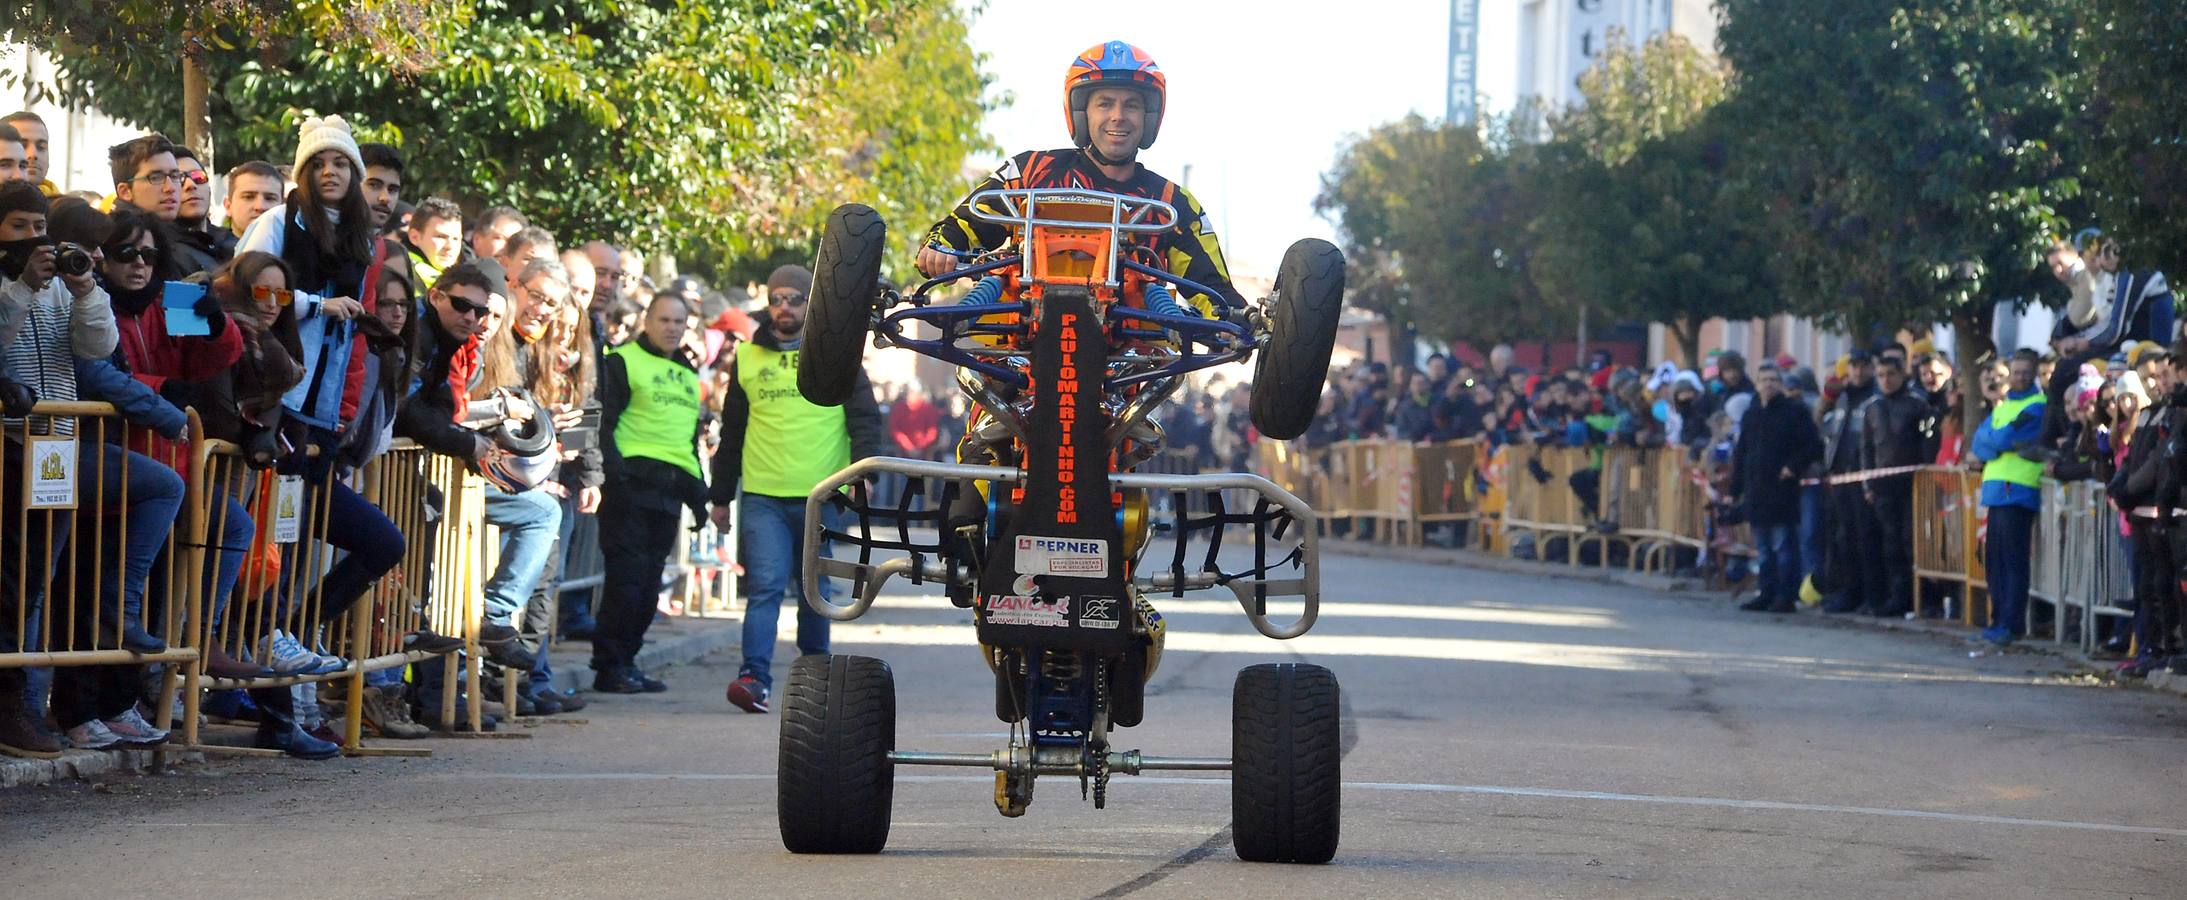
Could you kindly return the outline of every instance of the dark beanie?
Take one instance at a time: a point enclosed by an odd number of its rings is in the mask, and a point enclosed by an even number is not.
[[[813,282],[813,275],[810,270],[796,264],[786,264],[775,269],[768,278],[767,286],[770,294],[777,289],[789,288],[807,296],[811,293]]]

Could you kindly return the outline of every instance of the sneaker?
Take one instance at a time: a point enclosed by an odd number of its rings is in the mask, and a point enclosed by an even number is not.
[[[556,701],[560,706],[563,712],[575,712],[586,708],[589,704],[582,695],[574,691],[554,693]]]
[[[1994,626],[1980,633],[1980,639],[1993,645],[2000,647],[2009,646],[2014,642],[2014,635],[2007,629],[2000,626]]]
[[[79,749],[106,749],[121,743],[122,739],[112,731],[100,720],[94,719],[68,729],[65,736],[72,747]]]
[[[140,747],[153,746],[167,742],[170,736],[169,732],[157,728],[143,718],[136,708],[132,707],[117,717],[103,721],[104,727],[124,745]]]
[[[770,712],[768,689],[758,681],[757,677],[747,674],[738,676],[727,688],[727,698],[729,702],[748,713],[763,714]]]
[[[339,671],[347,665],[345,661],[323,657],[303,647],[301,643],[284,631],[276,629],[261,645],[259,654],[274,673],[283,676],[328,674]]]

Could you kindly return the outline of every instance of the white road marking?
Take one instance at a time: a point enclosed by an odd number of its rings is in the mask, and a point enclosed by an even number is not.
[[[1919,819],[1979,825],[1995,825],[2187,837],[2187,829],[2108,823],[1780,801],[1642,794],[1544,788],[1423,783],[1344,782],[1345,789],[1380,792],[1487,795],[1606,802],[1619,802],[1785,812],[1800,812]],[[773,781],[775,775],[757,773],[607,773],[493,772],[436,774],[424,777],[459,780],[562,781]],[[1119,779],[1119,784],[1135,783],[1227,787],[1231,782],[1226,778],[1141,776]],[[992,775],[896,775],[897,782],[993,784]]]

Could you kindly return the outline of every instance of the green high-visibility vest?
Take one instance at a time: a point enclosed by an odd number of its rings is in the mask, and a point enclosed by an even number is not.
[[[798,351],[770,349],[748,341],[737,345],[736,378],[748,401],[749,411],[742,451],[741,488],[747,492],[772,497],[801,498],[807,496],[817,484],[850,464],[850,450],[844,408],[816,406],[805,399],[797,386]]]
[[[2042,464],[2008,451],[1987,462],[1983,469],[1983,481],[1999,481],[2039,489],[2042,476]],[[2028,407],[2042,403],[2045,397],[2039,390],[2021,399],[2005,398],[1991,411],[1989,422],[1994,431],[2004,429],[2017,419]]]
[[[619,414],[613,438],[623,458],[648,458],[675,465],[703,482],[704,476],[698,460],[695,436],[702,412],[698,374],[681,363],[649,352],[635,340],[609,350],[610,355],[623,360],[630,390],[629,405]]]

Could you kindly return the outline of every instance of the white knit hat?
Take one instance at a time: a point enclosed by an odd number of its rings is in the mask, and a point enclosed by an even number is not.
[[[353,166],[354,178],[361,180],[364,167],[359,148],[346,121],[336,114],[323,117],[308,117],[301,125],[299,143],[291,178],[301,180],[306,163],[319,152],[330,149],[339,150],[348,156]]]

